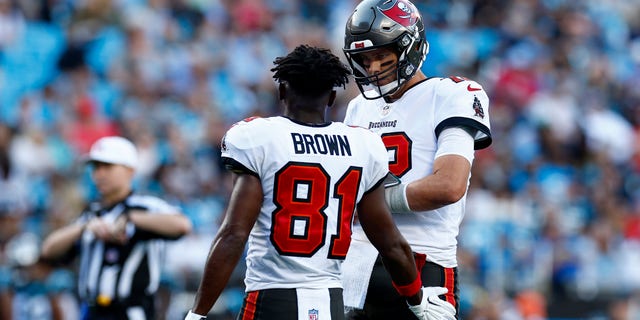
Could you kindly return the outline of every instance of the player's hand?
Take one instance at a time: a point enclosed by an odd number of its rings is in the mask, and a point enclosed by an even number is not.
[[[194,313],[190,310],[187,315],[186,315],[184,320],[206,320],[206,316],[199,315],[195,313]]]
[[[447,293],[449,289],[442,287],[423,287],[422,289],[423,295],[421,303],[418,305],[413,306],[409,305],[409,309],[413,312],[416,317],[421,320],[455,320],[456,309],[449,303],[439,298],[438,296]]]

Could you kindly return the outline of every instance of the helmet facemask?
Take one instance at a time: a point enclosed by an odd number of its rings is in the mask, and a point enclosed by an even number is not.
[[[376,74],[370,75],[367,72],[359,57],[361,53],[377,49],[386,46],[374,46],[363,49],[343,50],[353,70],[354,79],[360,91],[366,99],[376,99],[394,94],[419,70],[428,50],[428,43],[416,37],[404,34],[400,39],[391,44],[385,45],[392,48],[398,58],[397,63],[394,64]],[[423,58],[411,60],[410,50],[418,50],[423,52],[412,56],[420,56]],[[379,83],[393,76],[394,80],[381,86]]]
[[[359,57],[362,52],[345,53],[352,68],[355,81],[364,97],[368,99],[376,99],[391,94],[396,91],[404,81],[398,76],[398,68],[399,64],[397,62],[376,74],[368,75],[368,74]],[[390,78],[394,80],[384,85],[379,85],[382,82]]]

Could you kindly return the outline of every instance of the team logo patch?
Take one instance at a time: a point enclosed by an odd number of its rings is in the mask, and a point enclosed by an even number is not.
[[[311,309],[308,311],[309,319],[310,320],[318,320],[319,318],[319,311],[316,309]]]
[[[479,116],[480,118],[484,118],[484,113],[483,108],[480,101],[477,97],[474,96],[473,106],[472,104],[472,106],[475,112],[474,116]]]
[[[373,42],[371,40],[367,39],[364,40],[350,43],[350,49],[362,49],[367,48],[373,46]]]
[[[417,10],[414,5],[404,0],[394,0],[392,1],[388,1],[384,3],[380,6],[378,6],[382,13],[390,19],[400,24],[405,27],[409,27],[415,24],[418,18]]]

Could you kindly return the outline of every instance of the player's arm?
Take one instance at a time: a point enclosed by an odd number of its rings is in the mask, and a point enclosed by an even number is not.
[[[409,184],[407,188],[407,196],[410,208],[414,211],[423,211],[436,209],[459,201],[464,195],[467,189],[471,165],[464,157],[456,155],[447,155],[437,158],[434,162],[434,170],[432,174]]]
[[[234,174],[234,184],[223,222],[211,246],[204,272],[191,312],[200,315],[206,315],[211,309],[226,285],[231,274],[242,255],[243,251],[251,230],[259,215],[263,197],[261,182],[257,176],[250,174]]]
[[[434,162],[432,174],[417,180],[409,184],[407,188],[407,197],[410,208],[414,211],[423,211],[436,209],[457,202],[463,197],[467,190],[474,150],[474,141],[472,136],[465,130],[461,128],[450,128],[444,130],[441,134],[438,141],[438,151]]]
[[[392,212],[400,212],[433,210],[459,201],[467,191],[474,151],[474,138],[465,130],[458,127],[444,129],[438,140],[438,150],[431,174],[407,184],[401,184],[387,188],[386,198]]]
[[[412,251],[408,243],[398,230],[385,203],[384,196],[384,187],[381,182],[378,186],[364,194],[357,207],[359,220],[367,236],[371,242],[381,254],[385,266],[389,272],[394,284],[398,288],[404,288],[404,290],[399,290],[400,294],[406,297],[408,302],[413,305],[419,304],[423,295],[420,290],[422,283],[418,275],[416,266]]]
[[[384,185],[390,182],[388,180],[382,182],[369,192],[365,193],[358,205],[359,220],[368,238],[380,253],[384,264],[392,279],[394,286],[401,296],[406,298],[410,311],[414,313],[418,319],[423,320],[431,319],[446,320],[455,320],[456,309],[449,303],[437,297],[449,291],[443,287],[422,287],[422,281],[415,262],[413,254],[408,243],[398,230],[385,203],[384,195],[385,191]]]

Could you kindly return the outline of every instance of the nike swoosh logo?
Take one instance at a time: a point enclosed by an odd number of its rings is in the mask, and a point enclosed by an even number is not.
[[[470,91],[478,91],[482,89],[480,88],[475,88],[471,87],[471,85],[470,83],[467,87],[467,90]]]

